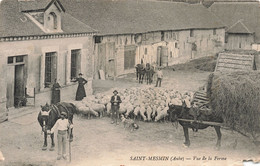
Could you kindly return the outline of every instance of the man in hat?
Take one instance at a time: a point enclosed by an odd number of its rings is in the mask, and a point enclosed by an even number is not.
[[[83,99],[85,96],[86,98],[86,94],[84,86],[88,81],[86,80],[81,76],[84,74],[80,73],[79,72],[79,77],[74,80],[71,81],[74,82],[78,82],[78,86],[76,94],[76,100],[79,101]]]
[[[161,87],[161,82],[163,78],[163,72],[162,72],[160,67],[158,67],[157,76],[157,80],[155,88],[156,87],[158,86]]]
[[[49,133],[54,133],[54,130],[58,130],[57,136],[58,144],[58,155],[57,160],[59,160],[63,157],[65,160],[67,159],[66,154],[66,144],[67,134],[67,130],[73,128],[73,125],[69,123],[68,119],[67,118],[67,113],[65,112],[61,112],[60,119],[57,120],[55,124],[51,129]]]
[[[111,116],[112,122],[111,122],[112,124],[116,122],[116,126],[117,125],[120,123],[117,121],[119,117],[119,111],[120,103],[122,102],[120,96],[118,95],[118,91],[116,90],[114,90],[113,93],[114,94],[111,98],[110,103],[111,101],[111,110],[112,114]]]

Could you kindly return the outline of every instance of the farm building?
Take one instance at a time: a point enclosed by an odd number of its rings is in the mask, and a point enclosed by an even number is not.
[[[259,27],[260,23],[259,16],[260,18],[259,2],[215,2],[210,6],[209,10],[215,14],[219,18],[220,18],[227,27],[226,32],[226,40],[225,38],[226,45],[226,49],[232,50],[235,49],[240,49],[249,50],[251,49],[260,50],[260,32]]]
[[[2,0],[0,8],[0,70],[1,76],[0,80],[1,88],[0,105],[1,113],[4,113],[6,107],[13,107],[25,96],[36,97],[36,105],[44,104],[46,102],[50,103],[51,87],[56,78],[62,87],[61,98],[66,99],[68,93],[75,92],[76,83],[71,83],[71,78],[76,77],[79,72],[84,73],[84,77],[89,80],[88,88],[91,90],[91,80],[93,77],[93,54],[94,50],[93,43],[93,35],[96,31],[91,28],[70,15],[65,10],[59,0],[54,0],[50,1],[46,0],[35,1],[11,0]]]
[[[183,3],[156,1],[129,1],[124,1],[102,0],[95,1],[91,0],[79,0],[75,1],[67,0],[61,0],[65,7],[72,16],[95,29],[99,32],[95,37],[95,64],[94,71],[96,75],[99,70],[103,70],[106,76],[116,76],[132,72],[136,64],[141,62],[155,64],[159,66],[165,66],[173,64],[185,62],[198,57],[214,55],[221,50],[223,50],[225,32],[224,25],[211,13],[203,5],[199,4],[194,5]]]

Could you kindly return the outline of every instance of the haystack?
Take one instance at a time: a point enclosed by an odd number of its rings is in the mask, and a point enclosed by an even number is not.
[[[260,133],[260,71],[250,71],[246,72],[238,71],[240,72],[226,73],[214,73],[209,76],[208,87],[208,96],[209,96],[212,108],[216,113],[221,115],[224,119],[226,125],[231,128],[238,131],[251,136],[255,139]]]

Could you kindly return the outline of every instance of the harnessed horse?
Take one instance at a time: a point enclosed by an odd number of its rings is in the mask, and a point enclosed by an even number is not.
[[[204,129],[210,126],[214,127],[217,134],[217,139],[216,148],[219,149],[221,145],[221,137],[222,135],[220,130],[220,126],[209,125],[207,124],[197,123],[200,121],[208,121],[221,123],[223,122],[223,118],[219,116],[218,116],[213,113],[209,115],[201,115],[195,118],[198,119],[198,122],[194,121],[194,123],[192,120],[194,120],[194,117],[190,112],[192,108],[188,108],[185,101],[183,101],[182,104],[182,106],[168,105],[169,106],[169,110],[167,111],[170,116],[170,120],[173,122],[177,121],[179,119],[177,118],[190,120],[192,121],[191,122],[183,121],[179,120],[179,123],[183,128],[185,139],[185,141],[183,145],[186,147],[189,147],[190,145],[189,135],[188,128],[192,128],[193,131],[198,131],[198,129]]]
[[[47,103],[43,106],[41,106],[41,110],[38,115],[38,119],[37,117],[39,123],[42,128],[42,132],[44,133],[44,144],[42,148],[42,150],[46,150],[47,148],[47,139],[48,133],[47,135],[47,130],[51,130],[51,129],[59,118],[60,118],[61,112],[66,112],[67,114],[68,119],[71,124],[73,124],[73,114],[78,112],[76,111],[78,111],[76,107],[71,103],[68,103],[62,102],[54,105],[50,105]],[[54,140],[54,133],[52,133],[51,135],[50,133],[51,141],[51,146],[50,151],[54,150],[55,145]],[[70,141],[74,140],[73,139],[72,129],[71,128],[70,135]]]

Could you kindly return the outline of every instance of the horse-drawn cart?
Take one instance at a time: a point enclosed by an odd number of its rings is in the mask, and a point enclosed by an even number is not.
[[[193,98],[191,102],[192,107],[196,107],[197,109],[197,111],[192,112],[193,116],[196,117],[201,113],[206,115],[210,115],[212,113],[212,109],[210,103],[210,99],[209,99],[206,91],[205,92],[204,88],[203,88],[195,92]],[[178,118],[177,120],[180,121],[194,123],[198,123],[213,126],[223,126],[223,123],[214,122],[202,120],[194,118],[193,120],[189,119]]]
[[[223,121],[222,117],[219,116],[215,114],[215,113],[212,109],[210,103],[210,99],[209,99],[205,90],[207,88],[203,88],[195,92],[191,101],[187,101],[185,98],[182,102],[182,106],[170,105],[169,104],[169,109],[168,113],[170,114],[170,119],[173,123],[175,121],[180,123],[180,125],[182,125],[184,133],[185,139],[184,146],[186,147],[190,146],[189,134],[188,129],[189,128],[196,132],[200,129],[204,129],[210,126],[214,127],[217,134],[217,140],[216,147],[219,148],[221,144],[221,136],[220,127],[223,126]],[[190,102],[190,108],[188,103],[186,102]]]

